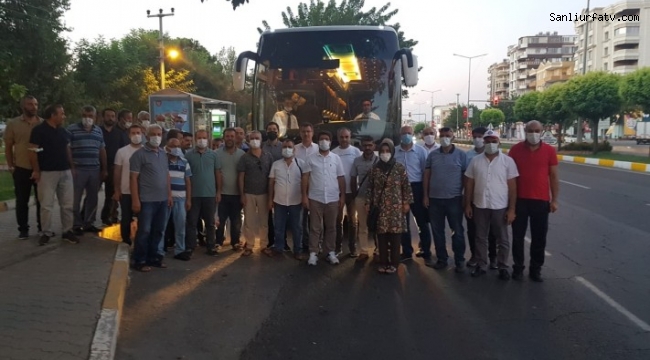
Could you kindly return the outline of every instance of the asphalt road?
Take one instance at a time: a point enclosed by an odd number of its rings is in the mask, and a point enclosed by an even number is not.
[[[187,263],[169,259],[170,269],[156,269],[148,274],[134,273],[126,301],[116,359],[358,359],[646,359],[650,358],[650,277],[646,260],[650,250],[650,176],[622,171],[562,163],[559,168],[562,180],[560,210],[551,216],[547,261],[543,272],[545,283],[499,281],[493,270],[485,277],[477,279],[450,270],[441,272],[425,267],[419,259],[408,263],[395,276],[378,274],[371,264],[359,265],[348,259],[336,268],[323,262],[313,269],[288,258],[270,259],[258,254],[248,259],[227,251],[218,259],[200,256]]]
[[[613,147],[612,151],[616,153],[626,154],[633,155],[648,156],[650,149],[649,150],[650,145],[645,144],[641,144],[637,145],[636,141],[630,140],[614,140],[610,142]]]

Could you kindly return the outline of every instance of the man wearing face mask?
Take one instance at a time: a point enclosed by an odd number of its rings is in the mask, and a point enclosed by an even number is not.
[[[428,214],[421,201],[424,195],[423,184],[423,177],[427,155],[427,151],[421,146],[415,146],[413,139],[413,128],[409,126],[405,126],[400,129],[401,141],[400,147],[396,147],[395,156],[395,160],[403,165],[406,169],[415,202],[410,205],[410,212],[406,213],[408,231],[402,235],[402,252],[401,257],[402,261],[411,260],[413,251],[410,227],[411,212],[419,229],[419,245],[422,252],[417,254],[426,259],[430,258],[431,237],[431,233]]]
[[[431,127],[427,127],[423,129],[422,134],[424,143],[422,146],[426,151],[427,149],[427,154],[431,153],[431,152],[440,148],[440,145],[435,142],[436,134],[436,130]]]
[[[174,258],[180,260],[188,261],[191,257],[190,253],[186,251],[185,243],[186,217],[186,212],[190,210],[192,194],[191,189],[191,178],[192,174],[190,165],[184,157],[180,147],[181,143],[179,139],[171,137],[165,149],[168,155],[170,180],[173,203],[170,215],[166,222],[170,220],[173,224],[174,234]],[[159,254],[165,256],[164,245],[164,241],[161,241],[159,247]]]
[[[132,245],[131,232],[131,223],[133,219],[132,202],[130,187],[130,159],[133,154],[142,147],[142,128],[138,125],[132,125],[129,129],[129,134],[130,144],[119,149],[116,154],[114,164],[114,187],[113,200],[120,203],[121,214],[120,225],[120,231],[123,242]]]
[[[142,125],[143,129],[143,133],[147,133],[147,129],[151,124],[150,119],[150,115],[148,112],[144,111],[140,111],[137,116],[136,124]],[[147,141],[147,139],[143,137],[143,145],[145,145]],[[162,138],[162,133],[161,135],[161,140]],[[161,143],[162,145],[162,140]]]
[[[313,142],[314,131],[312,123],[304,122],[300,126],[300,133],[301,143],[294,145],[294,154],[295,158],[307,161],[308,157],[314,154],[317,154],[319,150],[319,145]],[[310,229],[309,222],[309,209],[303,209],[302,224],[303,233],[302,240],[302,246],[303,252],[307,253],[309,246]]]
[[[464,151],[455,148],[452,142],[454,134],[450,127],[440,128],[440,138],[441,148],[429,154],[424,175],[425,188],[424,188],[423,205],[429,209],[429,214],[435,247],[437,262],[433,262],[431,258],[425,258],[425,264],[438,270],[445,269],[448,265],[448,255],[446,246],[445,219],[453,232],[452,239],[452,247],[454,254],[455,270],[458,274],[464,272],[465,262],[464,254],[466,248],[463,225],[463,175],[466,169],[466,155]],[[424,251],[431,251],[425,247]]]
[[[219,160],[221,180],[221,201],[218,205],[219,225],[216,234],[216,241],[219,247],[223,246],[225,239],[225,235],[226,223],[229,222],[228,228],[230,232],[230,240],[233,251],[240,251],[242,248],[240,241],[242,218],[241,214],[242,210],[241,198],[238,185],[238,179],[237,164],[245,152],[235,146],[236,132],[234,128],[226,128],[223,132],[224,146],[219,149],[215,152]]]
[[[512,225],[513,241],[512,247],[514,264],[512,278],[519,281],[523,276],[523,271],[525,267],[524,242],[529,220],[531,229],[530,261],[529,278],[537,282],[542,282],[541,271],[544,262],[549,213],[557,212],[559,189],[558,160],[555,149],[551,146],[540,141],[543,128],[540,122],[534,120],[525,124],[526,140],[515,145],[509,150],[509,155],[515,161],[520,176],[517,179],[517,191],[516,218]]]
[[[95,125],[96,111],[93,106],[85,106],[82,110],[82,121],[71,125],[67,128],[71,135],[70,146],[72,153],[72,159],[75,166],[75,172],[73,172],[74,198],[73,208],[74,218],[74,231],[76,235],[83,235],[84,231],[96,233],[100,231],[94,224],[98,203],[98,193],[101,182],[107,178],[107,157],[103,133],[99,126]],[[81,211],[81,201],[85,191],[86,197],[84,203],[84,212]]]
[[[286,95],[283,99],[283,109],[275,113],[275,114],[272,120],[275,123],[279,125],[279,136],[282,137],[286,136],[287,130],[292,129],[298,129],[298,122],[296,116],[292,113],[294,104],[291,95]]]
[[[215,240],[215,218],[216,208],[221,199],[221,166],[217,154],[209,148],[208,138],[208,134],[206,130],[202,129],[195,132],[196,147],[186,152],[185,157],[191,166],[192,172],[192,190],[191,207],[187,215],[186,230],[186,246],[188,251],[192,251],[196,248],[197,236],[197,225],[200,218],[205,226],[207,255],[212,256],[217,256],[218,252]]]
[[[108,226],[117,223],[117,209],[118,205],[117,201],[113,200],[113,195],[115,186],[113,181],[114,179],[114,165],[117,152],[119,149],[129,144],[128,133],[117,128],[116,110],[109,108],[105,108],[102,112],[102,117],[103,123],[100,128],[102,132],[104,141],[107,160],[107,166],[108,174],[104,182],[104,187],[105,197],[104,204],[101,211],[101,219],[104,225]]]
[[[367,224],[367,218],[368,212],[365,208],[366,194],[369,184],[369,176],[373,167],[379,160],[378,156],[374,153],[375,146],[373,137],[366,137],[361,139],[361,144],[363,151],[362,155],[354,159],[350,173],[350,185],[355,202],[358,218],[358,245],[359,253],[358,262],[363,262],[369,259],[368,251],[371,239],[373,244],[376,244],[376,234],[369,234]]]
[[[485,147],[484,152],[476,156],[465,172],[465,214],[468,219],[474,219],[476,240],[474,256],[477,264],[471,274],[474,278],[485,274],[488,263],[488,235],[493,232],[498,244],[497,261],[499,272],[499,278],[508,281],[510,277],[507,266],[510,248],[508,228],[515,218],[516,191],[516,180],[518,173],[515,162],[508,156],[499,152],[499,133],[488,129],[483,137]]]
[[[117,127],[118,129],[123,131],[128,135],[130,127],[133,125],[133,115],[131,111],[126,109],[123,109],[118,112],[117,119],[118,119],[117,123]]]
[[[269,153],[273,157],[273,161],[277,161],[283,158],[282,152],[282,148],[283,144],[278,139],[279,125],[273,122],[269,122],[266,127],[267,140],[263,142],[262,146],[262,150]],[[273,247],[275,240],[275,232],[273,218],[273,211],[269,211],[268,222],[268,246]],[[286,243],[286,234],[285,237],[285,242],[284,242],[287,246],[284,250],[288,250],[288,245]]]

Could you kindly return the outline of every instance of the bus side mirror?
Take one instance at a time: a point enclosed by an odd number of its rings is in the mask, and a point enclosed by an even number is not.
[[[418,76],[419,76],[417,56],[412,54],[410,52],[402,55],[402,71],[406,86],[411,87],[418,85]],[[409,57],[411,58],[409,62]]]
[[[257,54],[251,51],[247,51],[240,54],[237,59],[234,65],[233,70],[233,86],[235,91],[239,91],[244,90],[245,86],[246,78],[246,73],[248,66],[248,59],[257,60]]]

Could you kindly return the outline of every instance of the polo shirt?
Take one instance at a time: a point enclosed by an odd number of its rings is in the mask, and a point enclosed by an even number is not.
[[[133,154],[142,147],[135,147],[131,145],[128,145],[118,150],[115,158],[114,165],[121,166],[120,190],[122,194],[130,194],[130,159]]]
[[[379,157],[373,153],[372,157],[369,159],[367,159],[362,155],[354,159],[352,167],[350,173],[351,178],[357,177],[357,183],[359,188],[357,198],[365,199],[366,195],[366,192],[370,182],[369,178],[369,174],[373,166],[379,161]]]
[[[121,130],[117,126],[113,126],[111,130],[107,130],[104,126],[100,127],[102,132],[105,145],[106,152],[107,158],[107,164],[111,169],[115,161],[116,154],[119,149],[130,144],[130,140],[126,132]]]
[[[333,153],[339,156],[343,165],[345,176],[346,192],[347,194],[351,193],[350,181],[351,177],[351,172],[354,160],[362,154],[361,150],[353,146],[349,146],[343,150],[340,146],[332,150]]]
[[[534,151],[531,150],[525,141],[516,144],[510,149],[508,154],[515,162],[518,168],[519,176],[517,179],[517,193],[518,199],[528,199],[550,201],[550,182],[549,178],[550,172],[550,167],[558,165],[557,156],[555,150],[552,146],[542,142],[540,147]]]
[[[8,121],[3,136],[5,142],[9,141],[13,142],[13,155],[14,157],[13,162],[14,166],[31,170],[32,168],[29,158],[29,149],[28,151],[32,129],[43,122],[42,118],[38,117],[38,121],[31,123],[25,120],[23,116],[19,116]]]
[[[167,154],[159,147],[157,153],[147,145],[137,150],[130,158],[130,172],[139,174],[138,179],[138,186],[140,202],[154,202],[167,201],[169,193],[168,181],[169,171]]]
[[[410,182],[423,182],[423,175],[425,168],[425,164],[427,160],[427,151],[421,146],[413,144],[411,148],[405,151],[400,145],[395,148],[395,157],[396,161],[402,164],[406,169],[409,181]]]
[[[430,153],[426,162],[426,169],[430,170],[430,174],[429,184],[424,184],[429,187],[429,198],[438,199],[451,199],[462,195],[463,183],[462,177],[466,169],[466,155],[464,151],[457,149],[453,144],[451,149],[447,154],[443,151],[442,147],[439,149]]]
[[[515,178],[519,175],[514,160],[505,154],[498,152],[496,157],[490,161],[484,153],[477,155],[466,170],[465,175],[469,178],[474,180],[474,192],[472,201],[477,208],[484,209],[500,210],[508,208],[508,180]]]
[[[273,202],[279,205],[286,206],[298,205],[301,204],[301,179],[302,173],[301,169],[305,167],[304,161],[294,158],[288,166],[284,159],[275,161],[272,166],[268,177],[274,179],[274,193]]]
[[[192,169],[192,197],[216,197],[216,172],[221,167],[216,153],[210,149],[206,149],[202,154],[195,148],[187,151],[185,157]]]
[[[185,160],[181,158],[177,158],[174,162],[169,158],[169,168],[171,189],[173,198],[178,199],[180,198],[185,199],[186,197],[186,188],[185,177],[191,177],[192,175],[190,164]]]
[[[249,151],[241,157],[237,165],[237,173],[244,173],[244,194],[261,195],[268,193],[268,179],[271,167],[274,161],[270,153],[262,151],[260,157],[253,155],[251,151]]]
[[[71,134],[70,146],[72,151],[72,158],[73,162],[77,168],[92,170],[100,170],[100,150],[105,147],[103,134],[99,126],[93,125],[89,131],[85,129],[81,123],[69,125],[68,130]]]
[[[30,143],[38,146],[42,151],[37,152],[37,158],[40,171],[64,171],[70,169],[70,164],[68,160],[68,149],[70,142],[71,136],[70,132],[61,126],[55,127],[51,126],[46,120],[40,124],[34,127],[30,135]]]
[[[428,154],[440,148],[440,144],[436,143],[434,143],[430,149],[429,147],[425,145],[427,144],[417,145],[420,146],[426,150]]]
[[[339,187],[338,178],[344,176],[344,172],[343,165],[339,156],[331,152],[324,156],[319,152],[308,157],[303,169],[303,173],[310,173],[309,179],[308,198],[321,203],[326,204],[338,201],[341,195]]]
[[[237,165],[240,159],[245,153],[242,149],[236,148],[232,155],[224,146],[215,151],[219,160],[222,179],[222,195],[239,195]]]
[[[262,146],[262,150],[271,154],[275,162],[276,161],[282,159],[283,159],[282,152],[282,142],[278,140],[275,145],[272,144],[268,141],[263,142]]]

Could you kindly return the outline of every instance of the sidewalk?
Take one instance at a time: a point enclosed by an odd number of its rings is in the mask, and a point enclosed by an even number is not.
[[[0,212],[0,230],[4,234],[0,238],[0,327],[0,359],[88,359],[92,348],[103,354],[105,359],[112,359],[111,343],[116,335],[116,325],[110,322],[118,322],[127,279],[128,252],[121,246],[118,252],[119,243],[88,234],[80,237],[81,243],[77,245],[62,242],[58,207],[53,218],[55,236],[47,246],[40,247],[37,243],[35,206],[30,206],[30,239],[18,241],[14,210]],[[108,328],[105,314],[110,314],[114,310],[113,319],[108,318]],[[104,204],[102,195],[99,203]]]

